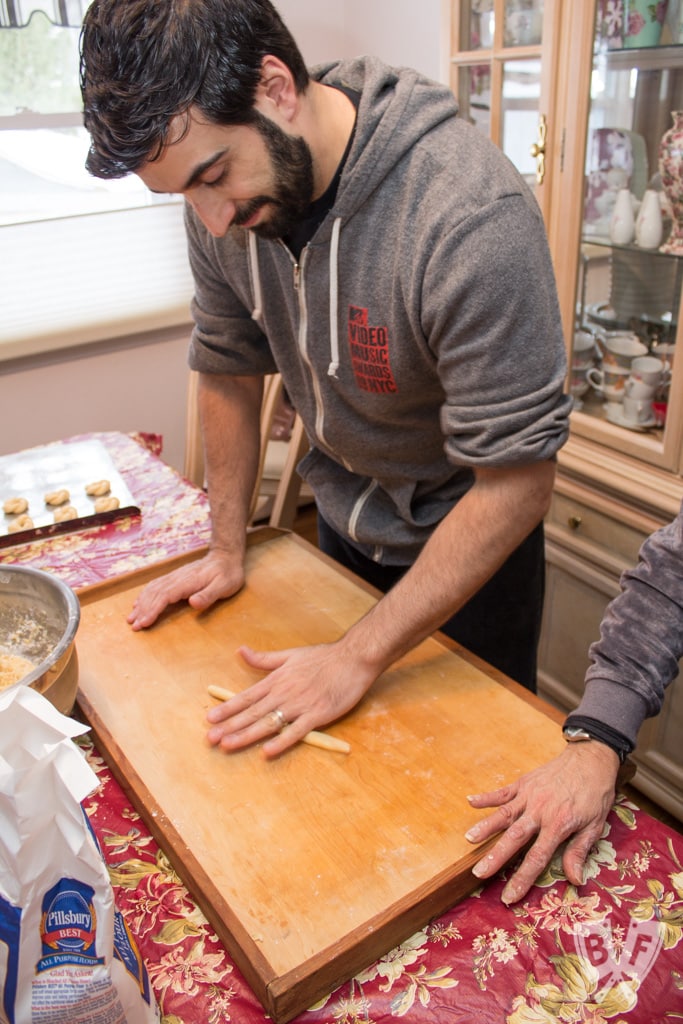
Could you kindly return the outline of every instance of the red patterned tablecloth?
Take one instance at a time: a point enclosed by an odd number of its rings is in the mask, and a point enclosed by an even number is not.
[[[500,902],[503,875],[482,888],[297,1018],[297,1024],[386,1024],[403,1019],[414,1024],[554,1024],[664,1024],[683,1019],[683,837],[622,799],[614,808],[590,857],[586,884],[578,890],[566,882],[557,856],[527,898],[509,909]],[[165,1024],[265,1024],[267,1017],[228,954],[88,737],[80,741],[102,784],[85,805],[105,855],[118,903],[143,955]],[[120,434],[100,434],[142,510],[141,518],[3,550],[0,561],[27,562],[56,573],[76,587],[136,569],[207,543],[210,515],[205,497],[138,442]]]

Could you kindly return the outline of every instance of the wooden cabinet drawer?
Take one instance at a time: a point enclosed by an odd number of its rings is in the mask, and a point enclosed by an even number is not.
[[[615,557],[627,566],[635,565],[640,547],[647,536],[659,524],[653,523],[642,524],[646,527],[640,528],[634,524],[584,503],[574,497],[555,491],[546,521],[555,540],[570,547],[577,545],[582,547],[586,544],[595,545],[601,554]]]

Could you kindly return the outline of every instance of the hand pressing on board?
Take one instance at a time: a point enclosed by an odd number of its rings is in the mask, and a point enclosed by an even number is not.
[[[605,821],[614,801],[619,758],[608,746],[598,742],[568,744],[559,756],[501,789],[469,797],[471,805],[478,808],[497,807],[496,811],[472,827],[465,835],[472,843],[480,843],[499,832],[500,836],[494,847],[473,867],[473,874],[482,879],[490,878],[526,846],[531,845],[509,879],[502,893],[503,903],[510,904],[523,898],[546,867],[561,844],[567,841],[562,856],[562,865],[567,878],[574,885],[583,885],[585,861],[593,845],[600,837]]]

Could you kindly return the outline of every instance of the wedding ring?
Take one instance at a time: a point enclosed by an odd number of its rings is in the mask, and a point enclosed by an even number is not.
[[[286,718],[281,709],[274,709],[267,717],[279,733],[283,730],[288,723]]]

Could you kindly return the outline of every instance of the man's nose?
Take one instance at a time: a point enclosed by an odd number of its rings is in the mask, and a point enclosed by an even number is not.
[[[187,197],[190,204],[208,231],[215,237],[221,237],[226,234],[236,214],[236,205],[232,202],[218,196],[201,196],[193,195]]]

